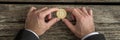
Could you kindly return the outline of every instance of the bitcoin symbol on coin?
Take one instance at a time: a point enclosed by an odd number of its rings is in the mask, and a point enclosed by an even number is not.
[[[65,18],[67,14],[67,12],[63,9],[59,9],[56,14],[57,17],[61,19]]]

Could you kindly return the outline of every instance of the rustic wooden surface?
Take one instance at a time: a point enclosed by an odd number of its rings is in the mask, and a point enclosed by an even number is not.
[[[104,34],[107,40],[120,40],[120,28],[119,30],[120,26],[120,16],[119,18],[120,14],[120,8],[119,8],[120,6],[100,5],[28,5],[12,4],[7,5],[9,4],[0,4],[0,40],[13,40],[19,30],[23,28],[24,26],[25,21],[24,21],[26,17],[26,15],[28,11],[31,6],[34,6],[38,8],[41,8],[46,6],[47,7],[51,7],[49,8],[54,7],[64,8],[73,7],[83,7],[83,6],[93,9],[94,13],[94,19],[96,30],[97,31]],[[62,21],[60,21],[54,25],[51,29],[47,31],[44,35],[40,36],[41,40],[62,40],[60,39],[65,40],[77,40],[77,36],[76,38],[72,32],[71,34],[71,32]]]

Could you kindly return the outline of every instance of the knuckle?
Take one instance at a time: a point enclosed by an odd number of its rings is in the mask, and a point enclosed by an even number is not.
[[[40,18],[44,17],[42,16],[44,15],[38,14],[36,15]]]

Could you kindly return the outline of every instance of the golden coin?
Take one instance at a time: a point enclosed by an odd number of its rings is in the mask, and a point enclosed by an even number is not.
[[[63,9],[59,9],[57,12],[56,16],[61,19],[65,18],[67,14],[67,12]]]

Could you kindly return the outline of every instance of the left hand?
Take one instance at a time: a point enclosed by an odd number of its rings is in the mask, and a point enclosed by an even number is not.
[[[52,19],[51,18],[50,14],[53,12],[57,11],[59,9],[57,8],[52,8],[48,9],[47,7],[37,10],[36,9],[35,7],[32,7],[28,13],[25,25],[26,30],[27,29],[29,29],[33,31],[40,36],[41,35],[47,31],[49,29],[50,29],[51,26],[60,20],[61,19],[56,18],[52,18]],[[51,20],[47,22],[45,22],[45,17],[48,16],[49,14],[49,20],[50,18]]]

